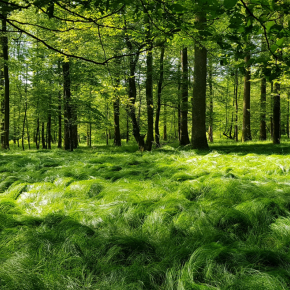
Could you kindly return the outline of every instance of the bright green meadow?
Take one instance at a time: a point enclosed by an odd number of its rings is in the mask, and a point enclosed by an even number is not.
[[[290,143],[285,142],[279,146],[257,142],[247,144],[221,143],[204,152],[168,145],[152,152],[138,152],[135,146],[128,145],[121,148],[98,146],[93,149],[81,148],[72,153],[61,150],[1,151],[0,163],[0,290],[54,290],[71,289],[120,290],[157,289],[162,290],[215,289],[249,290],[290,289]]]

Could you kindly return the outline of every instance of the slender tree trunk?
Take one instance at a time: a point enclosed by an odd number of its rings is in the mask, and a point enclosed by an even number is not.
[[[49,98],[48,113],[47,128],[47,145],[48,149],[51,149],[51,95]]]
[[[64,93],[63,95],[64,99],[64,149],[67,150],[73,151],[73,139],[72,120],[72,116],[71,95],[71,90],[70,67],[70,63],[68,62],[64,62],[62,63],[63,69],[63,75],[64,81],[63,85]]]
[[[261,110],[260,117],[260,140],[265,140],[267,139],[266,130],[266,80],[264,76],[261,81],[261,89],[260,108],[260,112]]]
[[[61,92],[59,92],[58,95],[58,148],[62,148],[62,109],[61,105],[62,103],[62,99]]]
[[[42,149],[47,149],[46,141],[45,128],[44,122],[42,122],[42,135],[41,133],[42,141]]]
[[[188,63],[187,48],[183,48],[181,52],[182,75],[181,90],[181,121],[180,128],[181,133],[180,140],[180,145],[183,146],[190,144],[190,142],[188,134]]]
[[[239,83],[238,74],[238,70],[236,70],[235,73],[235,141],[238,142],[238,93]]]
[[[209,127],[208,131],[209,141],[211,143],[213,143],[213,91],[212,70],[212,59],[209,64],[209,93],[210,99],[209,116]]]
[[[243,142],[247,141],[252,140],[250,122],[250,96],[251,82],[250,84],[251,74],[250,67],[248,63],[250,59],[250,55],[245,56],[246,69],[244,81],[244,92],[243,111],[243,125],[242,138]]]
[[[180,69],[180,65],[178,65],[178,97],[177,95],[178,105],[177,109],[178,117],[177,119],[178,123],[178,140],[180,143],[181,137],[181,105],[180,107],[181,99],[181,78]]]
[[[121,142],[120,125],[120,100],[119,95],[117,92],[115,95],[115,99],[113,103],[114,117],[114,145],[117,146],[121,146]],[[119,77],[116,82],[117,84],[117,88],[119,87],[120,79],[119,81]]]
[[[167,141],[168,138],[167,133],[167,113],[166,104],[164,104],[164,119],[163,134],[163,140],[166,141]]]
[[[28,119],[27,119],[26,123],[27,135],[28,145],[29,151],[31,149],[30,142],[30,137],[29,128]]]
[[[4,145],[4,149],[9,149],[9,131],[10,111],[10,104],[9,97],[10,99],[9,92],[10,94],[9,83],[9,74],[8,63],[9,55],[8,50],[8,46],[7,27],[6,16],[5,14],[2,20],[2,47],[3,51],[4,67],[4,85],[5,83],[4,90],[4,107],[5,111],[4,116]]]
[[[23,151],[25,150],[24,143],[25,127],[26,118],[27,114],[27,101],[25,104],[25,109],[23,122],[22,137],[22,147]]]
[[[164,71],[163,73],[164,67],[164,59],[165,47],[163,46],[161,47],[160,64],[160,68],[158,84],[157,93],[157,105],[155,123],[155,138],[156,146],[159,147],[160,147],[160,136],[159,125],[161,106],[161,97],[162,91],[163,79]],[[166,124],[165,122],[164,128],[166,128]]]
[[[39,144],[38,140],[40,132],[40,127],[39,116],[37,119],[36,137],[35,139],[36,146],[37,151],[39,148]]]
[[[287,134],[288,140],[290,136],[289,135],[290,127],[289,129],[289,125],[290,109],[290,92],[288,92],[287,95]]]
[[[154,117],[153,96],[153,61],[152,44],[150,43],[149,47],[148,48],[146,60],[146,69],[147,67],[146,76],[146,92],[147,114],[147,126],[147,133],[146,144],[145,148],[147,151],[151,151],[153,142],[154,142]],[[151,43],[150,36],[151,38],[150,28],[148,24],[147,30],[148,28],[147,39]]]
[[[206,135],[206,88],[207,66],[207,52],[206,48],[195,42],[195,52],[194,75],[194,85],[192,103],[192,145],[193,149],[208,149],[208,145]],[[204,15],[198,15],[196,18],[196,25],[198,29],[203,29],[206,20]]]
[[[126,126],[126,143],[130,142],[129,141],[129,117],[127,114],[127,118],[125,119],[127,119]]]
[[[281,130],[281,121],[280,102],[280,84],[276,82],[275,85],[275,90],[273,100],[273,144],[280,144]]]
[[[274,99],[273,95],[274,91],[274,85],[272,80],[271,82],[271,102],[270,104],[271,108],[270,123],[270,128],[271,138],[273,141],[273,115]]]

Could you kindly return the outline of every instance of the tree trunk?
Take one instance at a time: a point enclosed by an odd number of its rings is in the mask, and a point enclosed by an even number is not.
[[[289,129],[290,131],[289,125],[290,109],[290,92],[288,92],[287,95],[287,126],[286,124],[287,128],[287,134],[288,140],[290,136],[289,135]]]
[[[160,147],[160,136],[159,125],[161,106],[161,99],[162,89],[163,79],[164,71],[163,73],[164,67],[164,59],[165,47],[163,46],[161,47],[160,64],[160,68],[158,84],[157,93],[157,106],[156,110],[155,127],[155,138],[156,146],[159,147]],[[166,128],[166,124],[165,122],[164,128]]]
[[[243,110],[243,123],[242,138],[243,142],[247,141],[252,140],[251,134],[250,119],[250,96],[251,82],[250,84],[251,74],[250,67],[248,63],[250,59],[250,55],[245,56],[246,69],[244,81],[244,91]]]
[[[47,145],[48,149],[51,149],[51,95],[49,98],[48,112],[47,127]]]
[[[238,75],[238,71],[236,68],[235,75],[235,141],[238,142],[238,94],[239,82]]]
[[[9,94],[10,90],[9,89],[9,79],[8,60],[9,56],[8,51],[8,38],[6,33],[7,31],[6,15],[5,14],[2,20],[2,47],[3,51],[4,67],[4,85],[5,83],[4,90],[4,107],[5,111],[4,116],[4,140],[3,148],[5,149],[9,149],[9,125],[10,111]]]
[[[71,90],[70,85],[71,87],[70,70],[70,63],[68,62],[64,62],[62,63],[63,69],[63,80],[64,80],[63,84],[64,94],[63,92],[64,102],[64,149],[67,150],[73,151],[73,137],[72,120],[72,116],[71,95]]]
[[[275,90],[273,100],[273,144],[280,144],[281,132],[281,121],[280,102],[280,84],[276,82],[275,85]]]
[[[168,138],[167,133],[167,115],[166,104],[164,104],[164,119],[163,134],[163,140],[166,141],[167,141]]]
[[[29,128],[28,119],[27,119],[26,123],[27,135],[28,145],[29,151],[31,149],[30,142],[30,137]]]
[[[208,145],[206,135],[206,88],[207,66],[207,52],[206,48],[195,42],[195,51],[194,74],[194,85],[192,103],[192,145],[193,149],[208,149]],[[196,25],[198,29],[202,29],[206,20],[203,15],[198,15],[196,18]]]
[[[45,129],[44,122],[42,122],[42,137],[41,135],[42,139],[42,149],[47,149],[46,142]]]
[[[150,151],[151,151],[153,142],[154,142],[154,117],[153,96],[153,61],[152,46],[150,36],[151,38],[150,28],[148,24],[147,29],[147,37],[146,35],[147,41],[151,43],[150,44],[148,48],[146,60],[146,69],[147,67],[146,76],[146,92],[147,114],[147,134],[145,150]]]
[[[40,127],[39,116],[37,119],[36,137],[35,139],[36,147],[37,151],[39,149],[39,145],[38,138],[40,137],[38,137],[40,133]]]
[[[126,143],[130,142],[129,141],[129,117],[127,114],[127,116],[126,120],[127,118],[126,123]]]
[[[210,99],[209,116],[209,127],[208,131],[209,141],[211,143],[213,143],[213,89],[212,72],[212,61],[211,59],[209,66],[209,93]]]
[[[135,75],[136,65],[139,58],[139,57],[138,53],[134,60],[134,56],[130,56],[129,59],[130,64],[129,87],[129,98],[127,108],[127,112],[130,118],[131,118],[133,130],[133,135],[138,145],[140,150],[144,150],[145,143],[144,142],[144,136],[140,134],[140,130],[138,124],[135,111],[136,94],[136,79]],[[132,46],[131,42],[127,39],[127,44],[130,51],[132,51]],[[127,135],[128,133],[129,123],[127,126]],[[126,136],[129,137],[129,135]]]
[[[261,89],[260,108],[260,112],[261,110],[260,117],[260,140],[264,141],[265,140],[267,139],[266,130],[266,80],[264,76],[261,81]]]
[[[188,63],[187,48],[183,48],[181,52],[182,75],[181,88],[181,112],[180,133],[180,145],[183,146],[190,144],[190,142],[188,134],[188,86]]]
[[[119,95],[116,91],[115,95],[115,99],[113,103],[114,119],[114,145],[117,146],[121,146],[121,142],[120,125],[120,100]],[[120,83],[120,79],[118,78],[117,77],[116,84],[118,90],[118,88]]]
[[[23,122],[22,137],[22,147],[23,151],[25,150],[24,143],[25,128],[25,125],[27,113],[27,101],[25,104],[25,112]]]
[[[61,108],[62,99],[61,92],[59,92],[58,95],[58,148],[62,148],[62,109],[61,111],[62,107]]]

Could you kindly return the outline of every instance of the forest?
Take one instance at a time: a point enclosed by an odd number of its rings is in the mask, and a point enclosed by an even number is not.
[[[0,0],[0,290],[60,290],[64,289],[125,290],[185,290],[189,289],[274,290],[290,289],[290,190],[289,186],[290,156],[290,0],[121,0]]]

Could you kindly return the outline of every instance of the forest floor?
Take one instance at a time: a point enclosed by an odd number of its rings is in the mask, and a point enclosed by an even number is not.
[[[136,152],[136,146],[125,146],[121,148],[98,146],[93,149],[81,148],[72,153],[61,150],[1,151],[0,163],[0,290],[45,290],[80,289],[119,290],[158,289],[162,290],[213,289],[253,290],[290,289],[290,143],[274,146],[268,142],[264,143],[252,143],[245,144],[223,143],[211,146],[211,151],[195,151],[167,145],[152,152]]]

